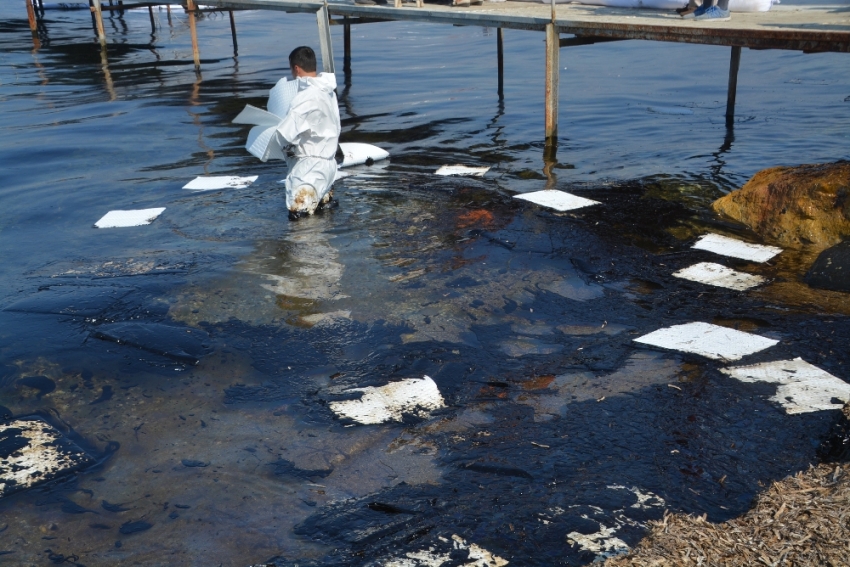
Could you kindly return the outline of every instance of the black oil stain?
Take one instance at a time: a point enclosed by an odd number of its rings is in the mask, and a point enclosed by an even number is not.
[[[17,385],[35,389],[38,391],[37,398],[40,399],[45,395],[53,392],[56,388],[56,383],[51,379],[45,376],[34,376],[30,377],[25,377],[16,381]]]

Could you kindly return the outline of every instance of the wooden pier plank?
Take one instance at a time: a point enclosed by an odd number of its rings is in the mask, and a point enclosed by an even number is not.
[[[770,11],[750,13],[735,12],[731,21],[720,23],[708,23],[682,19],[673,11],[615,8],[575,4],[558,4],[556,23],[559,33],[599,37],[735,46],[759,49],[788,49],[793,50],[850,52],[850,11],[842,5],[804,6],[774,6]],[[427,4],[422,8],[329,3],[330,16],[360,18],[371,18],[544,31],[551,20],[551,6],[543,3],[507,1],[502,3],[486,2],[482,5],[459,8],[446,5]],[[208,0],[204,4],[229,9],[261,9],[297,12],[316,12],[322,3],[287,0]]]

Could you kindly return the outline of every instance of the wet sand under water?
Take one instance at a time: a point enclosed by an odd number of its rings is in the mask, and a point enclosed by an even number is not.
[[[810,466],[838,411],[789,415],[771,400],[777,386],[737,382],[719,371],[728,363],[640,346],[634,339],[663,327],[701,320],[780,341],[740,364],[800,357],[846,381],[849,322],[845,296],[813,291],[798,283],[805,256],[790,250],[764,265],[724,259],[688,247],[707,231],[755,238],[711,216],[707,204],[774,160],[827,160],[846,156],[845,73],[823,80],[835,56],[747,52],[739,87],[739,116],[734,133],[721,125],[728,49],[634,43],[576,48],[561,81],[606,67],[578,89],[562,89],[562,138],[554,178],[542,175],[542,119],[528,92],[542,93],[542,69],[528,70],[528,61],[542,59],[540,36],[506,31],[505,98],[497,101],[486,57],[494,58],[492,30],[396,24],[354,28],[354,73],[339,82],[345,141],[373,142],[391,151],[391,161],[357,169],[335,189],[340,208],[293,223],[286,221],[278,164],[260,164],[244,152],[245,129],[228,123],[247,103],[263,105],[268,87],[287,72],[277,56],[282,32],[294,43],[314,42],[315,19],[239,12],[240,56],[231,58],[228,20],[214,14],[202,19],[203,78],[191,73],[186,23],[177,12],[150,34],[147,12],[109,19],[109,60],[79,38],[89,24],[87,14],[53,16],[35,49],[22,13],[3,18],[0,42],[16,76],[0,85],[3,112],[0,228],[3,236],[0,311],[0,415],[20,417],[38,413],[100,463],[50,484],[0,497],[0,562],[17,565],[246,565],[273,559],[278,565],[431,565],[445,561],[519,565],[584,565],[639,542],[646,522],[670,510],[721,521],[741,515],[769,482]],[[351,390],[431,376],[446,407],[401,422],[364,426],[336,417],[331,408],[357,397]],[[768,284],[743,293],[673,278],[681,269],[707,260],[766,277]],[[511,196],[549,186],[602,203],[558,215]],[[97,231],[90,226],[108,209],[168,207],[151,226]],[[180,190],[189,179],[206,175],[261,175],[250,188],[193,193]],[[485,178],[437,178],[436,167],[454,163],[493,166]],[[683,73],[698,55],[717,75]],[[692,109],[692,114],[647,112],[648,104]],[[459,44],[468,49],[466,65],[451,66]]]
[[[621,186],[599,207],[558,215],[511,199],[479,180],[449,180],[430,184],[427,193],[410,182],[404,199],[388,191],[340,191],[341,208],[290,225],[278,240],[263,240],[230,270],[210,271],[215,258],[197,258],[180,273],[88,276],[79,264],[70,278],[62,265],[30,300],[1,313],[7,355],[5,404],[18,416],[46,408],[98,447],[116,441],[121,447],[98,468],[46,487],[4,498],[3,548],[19,564],[44,562],[46,549],[82,564],[247,564],[277,557],[278,564],[380,564],[431,548],[434,555],[456,535],[516,565],[547,564],[580,565],[640,540],[646,520],[660,518],[665,509],[702,514],[717,522],[743,513],[763,485],[816,462],[818,443],[835,419],[834,411],[790,416],[767,400],[773,386],[739,383],[719,374],[720,362],[641,348],[632,339],[659,327],[698,319],[778,338],[781,344],[745,359],[746,363],[799,356],[841,377],[844,373],[848,318],[793,309],[764,300],[763,295],[710,288],[671,277],[673,270],[710,257],[671,236],[671,227],[712,225],[683,207],[647,196],[643,185]],[[448,405],[427,418],[373,427],[337,420],[327,406],[346,390],[431,375]],[[93,336],[116,320],[199,335],[198,366]],[[85,317],[61,302],[72,287],[91,298]],[[14,381],[23,376],[45,376],[56,384],[48,394]],[[179,228],[194,239],[210,238],[215,225],[192,222]],[[52,345],[50,359],[28,356],[47,340]],[[644,240],[655,242],[651,252],[632,243]],[[164,256],[154,265],[180,264]],[[646,217],[633,216],[639,202]]]

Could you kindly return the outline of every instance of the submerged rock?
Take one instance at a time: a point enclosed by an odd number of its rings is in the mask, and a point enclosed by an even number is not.
[[[850,240],[846,240],[822,252],[805,275],[804,281],[812,287],[837,291],[850,292]]]
[[[850,235],[850,162],[842,161],[837,163],[768,168],[755,174],[742,188],[715,201],[712,206],[715,211],[746,225],[767,240],[788,247],[814,246],[821,249],[837,244],[845,237]]]

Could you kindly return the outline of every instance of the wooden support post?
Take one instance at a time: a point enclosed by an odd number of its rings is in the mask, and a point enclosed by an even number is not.
[[[27,11],[30,29],[35,37],[37,30],[37,24],[36,17],[33,5],[31,0],[25,0],[27,5]]]
[[[335,73],[332,49],[332,41],[330,29],[330,20],[327,5],[325,4],[317,12],[317,20],[323,67],[323,72],[331,73]]]
[[[559,35],[554,22],[546,25],[546,59],[545,82],[545,136],[547,143],[554,141],[557,137],[558,124],[559,72]]]
[[[152,28],[152,34],[156,32],[156,27],[154,15],[152,6],[148,6],[150,20]]]
[[[503,87],[503,77],[504,71],[503,60],[503,28],[497,28],[497,59],[498,81],[498,96],[500,100],[504,98]]]
[[[232,40],[234,52],[234,56],[238,56],[238,49],[237,36],[235,24],[235,19],[234,14],[232,10],[229,10],[229,16],[232,36]]]
[[[726,120],[726,125],[730,126],[734,124],[734,119],[736,99],[737,79],[739,69],[741,53],[741,46],[732,46],[731,51],[730,67],[729,76],[727,97]]]
[[[170,28],[172,26],[171,9],[170,5],[166,5],[167,13],[167,20]]]
[[[195,15],[197,6],[193,0],[186,0],[187,4],[186,5],[188,15],[194,62],[196,73],[200,72],[200,59],[196,27]]]
[[[101,6],[101,0],[93,0],[94,12],[96,23],[98,38],[100,43],[102,47],[106,47],[106,40],[104,27],[103,22]]]
[[[351,71],[351,26],[349,22],[349,17],[345,15],[343,27],[344,37],[344,64],[343,71],[346,75],[350,75]]]

